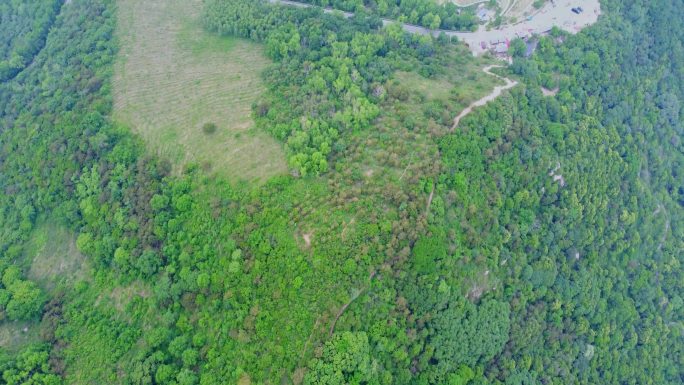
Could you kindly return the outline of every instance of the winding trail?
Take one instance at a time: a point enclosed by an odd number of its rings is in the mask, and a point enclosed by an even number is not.
[[[503,80],[506,84],[502,86],[498,86],[489,94],[479,100],[472,103],[467,107],[454,119],[454,123],[451,129],[453,131],[459,124],[460,120],[472,112],[474,108],[482,106],[495,99],[500,96],[502,92],[515,86],[519,83],[491,72],[491,68],[499,68],[504,66],[498,65],[490,65],[482,69],[485,73]],[[408,24],[402,24],[403,29],[407,32],[412,33],[426,35],[434,35],[444,32],[451,36],[456,36],[462,38],[466,36],[476,36],[477,33],[458,32],[450,31],[437,31],[414,25]],[[308,8],[313,6],[310,4],[287,0],[267,0],[271,3],[302,8]],[[349,18],[353,17],[353,13],[345,12],[329,8],[323,8],[324,13],[340,12],[344,17]],[[394,20],[382,19],[384,25],[394,23]],[[514,0],[511,4],[516,4]],[[509,2],[509,8],[511,7]]]
[[[436,183],[433,183],[432,189],[427,202],[425,216],[428,217],[431,204],[433,200],[436,186]]]
[[[339,319],[350,305],[363,293],[370,288],[371,283],[377,272],[378,271],[373,270],[369,275],[368,280],[368,285],[362,288],[355,291],[348,302],[343,305],[338,312],[332,323],[329,331],[329,335],[332,336],[335,330],[336,325]]]
[[[504,66],[498,65],[490,65],[483,68],[484,72],[489,75],[505,81],[506,84],[502,86],[496,86],[491,93],[472,103],[462,111],[459,115],[454,118],[454,122],[451,131],[455,130],[463,118],[472,112],[474,108],[486,105],[487,103],[496,99],[506,90],[512,88],[518,84],[518,82],[498,75],[491,72],[491,68],[501,68]]]
[[[660,252],[667,238],[668,233],[670,229],[670,218],[667,212],[661,203],[659,203],[656,210],[653,213],[654,216],[657,215],[662,212],[666,219],[666,221],[664,229],[662,232],[661,238],[659,244],[657,248],[658,252]]]

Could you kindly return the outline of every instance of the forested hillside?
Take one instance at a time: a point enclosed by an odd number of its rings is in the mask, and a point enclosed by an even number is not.
[[[26,2],[7,0],[2,0],[0,4],[0,52],[0,81],[5,81],[24,69],[38,51],[43,47],[48,32],[51,27],[62,4],[62,0],[53,0],[38,2]]]
[[[353,12],[369,12],[376,15],[406,22],[411,24],[418,25],[433,29],[458,30],[475,30],[478,26],[478,20],[474,12],[475,7],[458,7],[452,1],[438,2],[434,0],[411,0],[407,1],[369,0],[303,0],[301,2]]]
[[[489,92],[498,81],[480,71],[495,59],[473,57],[459,42],[407,34],[398,25],[382,28],[377,17],[360,14],[349,20],[317,10],[275,6],[255,0],[205,0],[201,23],[210,32],[261,43],[273,64],[261,74],[266,89],[251,109],[256,127],[284,144],[291,175],[274,177],[262,184],[238,183],[191,163],[179,172],[112,116],[112,75],[118,48],[117,4],[112,0],[73,0],[44,12],[47,1],[1,2],[0,45],[6,53],[35,38],[33,24],[43,26],[44,48],[32,48],[22,68],[0,82],[0,380],[8,384],[506,384],[681,384],[684,380],[684,273],[681,266],[684,247],[684,110],[684,10],[678,0],[603,1],[600,22],[575,36],[556,31],[540,40],[535,55],[518,58],[501,74],[519,80],[518,86],[453,126],[453,118],[468,104]]]

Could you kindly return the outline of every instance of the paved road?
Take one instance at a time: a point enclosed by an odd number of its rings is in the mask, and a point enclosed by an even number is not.
[[[463,32],[439,30],[432,30],[421,26],[403,23],[402,28],[407,32],[415,34],[438,36],[443,33],[451,37],[456,37],[467,44],[475,56],[488,51],[492,42],[502,42],[509,41],[515,38],[548,32],[552,27],[556,26],[571,33],[577,33],[582,29],[596,22],[600,13],[600,7],[599,0],[556,0],[555,2],[549,3],[529,18],[516,24],[503,26],[499,29],[486,30],[482,25],[477,32]],[[270,3],[305,8],[312,7],[312,5],[288,0],[269,0]],[[581,6],[585,11],[580,14],[574,14],[570,8]],[[396,21],[388,19],[382,19],[383,25],[396,23]],[[341,12],[344,17],[350,18],[354,14],[347,12]],[[323,8],[326,13],[340,12],[329,8]],[[481,46],[484,41],[485,47]]]

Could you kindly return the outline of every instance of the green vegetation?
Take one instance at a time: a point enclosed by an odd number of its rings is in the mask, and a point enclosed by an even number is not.
[[[406,34],[395,26],[382,29],[375,18],[361,15],[349,20],[317,10],[276,7],[250,0],[207,0],[202,19],[217,36],[201,33],[179,15],[191,6],[174,2],[156,3],[158,12],[127,0],[74,0],[63,7],[34,62],[0,87],[0,375],[7,384],[377,384],[679,384],[684,373],[683,272],[679,255],[684,246],[682,125],[684,26],[664,21],[684,17],[676,1],[606,1],[600,23],[576,35],[542,37],[532,58],[517,58],[504,75],[521,82],[507,94],[470,114],[452,131],[453,120],[465,105],[488,93],[498,80],[480,71],[491,59],[475,59],[457,43]],[[255,120],[239,137],[282,142],[296,176],[260,174],[247,167],[222,174],[188,164],[171,164],[140,127],[120,118],[121,67],[134,57],[133,52],[159,36],[130,45],[121,29],[147,28],[147,32],[174,26],[175,40],[188,58],[220,57],[235,66],[235,53],[260,60],[260,89],[235,121],[205,114],[184,129],[198,139],[213,141],[230,131],[223,122]],[[558,94],[545,98],[540,88],[558,88]],[[214,122],[217,130],[208,136],[202,126]],[[236,183],[240,178],[264,181],[259,185]],[[145,11],[149,18],[135,19],[133,9]],[[224,77],[216,85],[231,86],[235,81]]]
[[[10,385],[37,384],[35,385],[58,385],[62,383],[61,378],[58,376],[49,372],[49,355],[47,346],[37,346],[28,349],[22,352],[13,360],[9,360],[4,357],[0,357],[0,371],[2,371],[2,377],[3,383]]]
[[[394,74],[395,85],[400,87],[413,96],[424,97],[430,102],[447,101],[451,100],[459,103],[462,109],[473,101],[488,93],[497,85],[502,83],[495,78],[486,74],[481,70],[488,64],[494,63],[491,59],[483,58],[474,60],[468,57],[468,51],[459,48],[446,52],[443,61],[443,66],[437,74],[399,71]]]
[[[443,79],[432,79],[426,78],[415,72],[397,72],[395,76],[397,86],[398,85],[403,85],[407,92],[416,92],[422,95],[429,100],[446,100],[454,89],[454,85]]]
[[[429,65],[435,53],[434,43],[430,37],[406,35],[397,24],[378,33],[372,32],[380,24],[372,17],[358,16],[354,25],[349,25],[339,18],[323,14],[320,9],[295,10],[287,8],[269,6],[264,3],[248,4],[241,2],[208,1],[206,5],[205,20],[209,28],[222,34],[236,34],[266,42],[266,53],[281,64],[266,73],[266,79],[271,85],[270,93],[256,106],[257,126],[270,132],[277,138],[286,142],[290,166],[299,176],[328,172],[330,156],[346,148],[349,134],[369,130],[380,113],[379,105],[385,96],[384,84],[395,67],[416,65],[424,60],[423,72],[428,75],[437,68]],[[315,19],[325,17],[327,22],[335,22],[336,34],[324,35],[320,29],[326,27]],[[301,42],[302,36],[312,41],[304,46]]]
[[[205,123],[202,127],[203,132],[208,135],[214,134],[216,132],[217,128],[216,124],[212,123]]]
[[[2,347],[4,354],[15,354],[23,350],[28,346],[33,346],[41,341],[39,324],[36,320],[24,321],[9,321],[5,319],[0,326],[0,347]]]
[[[2,0],[0,4],[0,82],[5,81],[13,77],[25,68],[44,45],[49,30],[52,26],[63,2],[59,0],[38,0],[24,1]]]
[[[2,283],[0,290],[0,314],[3,319],[6,318],[10,320],[28,320],[36,317],[40,315],[44,301],[44,297],[42,292],[33,281],[22,279],[20,270],[14,266],[6,267],[3,268]]]
[[[38,221],[36,226],[24,249],[24,258],[28,266],[27,277],[43,285],[44,289],[53,293],[60,283],[72,284],[87,277],[89,273],[86,257],[79,252],[76,246],[76,242],[71,231],[63,225],[47,221]]]
[[[281,145],[263,132],[254,130],[251,107],[265,89],[260,77],[269,62],[264,56],[262,47],[247,41],[214,35],[204,31],[199,20],[201,3],[181,0],[167,1],[131,1],[117,1],[118,36],[121,46],[116,65],[113,86],[115,120],[139,133],[153,154],[170,161],[176,174],[193,165],[199,165],[212,173],[236,179],[262,182],[273,176],[286,173],[286,159]],[[210,137],[201,129],[207,121],[213,122],[217,128]]]
[[[435,0],[420,0],[400,1],[378,0],[301,0],[300,2],[338,9],[351,12],[367,12],[382,17],[398,20],[432,29],[459,30],[476,30],[479,22],[474,13],[474,7],[462,8],[457,7],[453,2],[442,2]]]

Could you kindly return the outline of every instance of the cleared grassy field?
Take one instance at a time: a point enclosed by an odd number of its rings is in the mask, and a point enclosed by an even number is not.
[[[199,19],[202,2],[194,0],[118,0],[118,34],[121,46],[114,77],[114,116],[117,121],[128,126],[141,135],[150,150],[171,161],[175,171],[181,171],[188,163],[195,163],[212,172],[236,179],[262,181],[271,176],[287,172],[286,161],[282,145],[266,133],[255,130],[251,115],[251,105],[264,90],[259,75],[269,63],[261,46],[244,40],[219,37],[203,31]],[[207,133],[202,127],[209,122],[216,125],[215,132]]]
[[[16,352],[20,350],[24,347],[30,344],[35,343],[40,341],[40,326],[38,322],[28,321],[5,321],[0,324],[0,350],[4,349],[10,352]]]
[[[25,263],[29,263],[27,277],[37,283],[46,290],[51,291],[57,284],[62,283],[69,285],[84,279],[88,276],[89,267],[85,256],[78,251],[73,234],[63,227],[47,220],[39,224],[33,232],[25,250]]]
[[[487,94],[497,85],[503,84],[495,78],[482,73],[482,68],[489,64],[493,63],[490,59],[476,58],[469,57],[467,51],[460,50],[460,54],[453,56],[450,65],[452,69],[447,75],[441,75],[433,79],[426,78],[415,72],[398,71],[395,75],[396,81],[415,93],[423,95],[428,100],[444,100],[451,98],[459,103],[463,108],[473,101]]]

